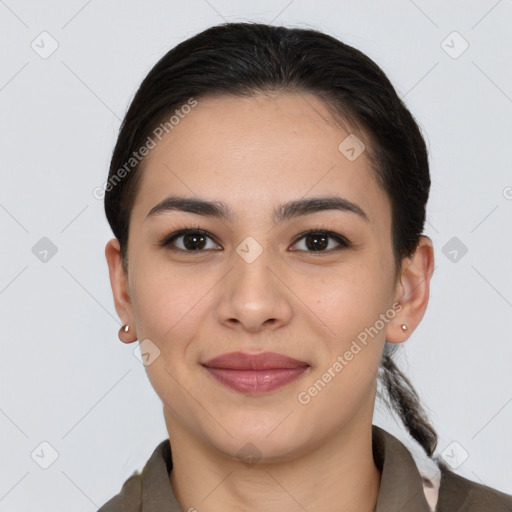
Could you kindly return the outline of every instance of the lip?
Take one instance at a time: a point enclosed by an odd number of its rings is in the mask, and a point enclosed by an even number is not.
[[[256,354],[248,354],[240,352],[234,352],[219,356],[202,364],[215,379],[224,385],[239,392],[255,395],[269,392],[281,387],[297,379],[310,367],[308,363],[279,354],[271,352]]]
[[[221,355],[201,364],[209,368],[213,368],[237,370],[263,370],[286,369],[305,367],[309,366],[308,362],[301,361],[273,352],[267,352],[256,354],[249,354],[241,352],[234,352]]]

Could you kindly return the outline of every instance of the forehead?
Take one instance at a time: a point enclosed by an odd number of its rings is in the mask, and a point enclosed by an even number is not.
[[[313,94],[281,93],[269,95],[260,94],[250,97],[236,97],[228,96],[199,98],[195,107],[176,124],[148,154],[141,169],[142,175],[133,211],[133,216],[146,215],[153,206],[170,194],[228,202],[235,217],[255,219],[255,215],[269,215],[275,206],[287,201],[310,196],[338,195],[356,203],[365,211],[376,229],[383,229],[390,220],[390,205],[387,196],[378,185],[370,170],[370,162],[364,150],[355,160],[353,154],[344,152],[354,139],[349,126],[345,130],[335,123],[331,113],[324,103]],[[357,132],[358,140],[364,140],[364,134]],[[355,151],[360,152],[361,146],[355,145]]]

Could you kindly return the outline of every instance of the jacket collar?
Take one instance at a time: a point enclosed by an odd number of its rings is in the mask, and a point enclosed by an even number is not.
[[[398,439],[379,427],[372,425],[372,449],[375,462],[381,474],[381,479],[375,512],[430,512],[430,508],[424,495],[421,476],[415,463],[409,451]],[[172,453],[169,439],[165,439],[157,446],[141,473],[142,483],[142,512],[183,512],[173,492],[169,479],[169,474],[172,469]]]
[[[427,502],[423,489],[422,478],[416,465],[409,451],[398,439],[379,427],[372,425],[372,445],[374,460],[381,473],[381,479],[375,512],[431,512],[430,507]]]

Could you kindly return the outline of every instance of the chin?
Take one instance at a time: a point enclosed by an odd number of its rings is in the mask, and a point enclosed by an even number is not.
[[[229,421],[219,421],[224,425],[228,425],[229,435],[224,431],[217,430],[214,436],[210,438],[210,443],[229,458],[241,460],[257,460],[268,463],[281,462],[292,459],[304,451],[308,441],[307,431],[304,424],[296,425],[297,418],[292,419],[293,415],[283,421],[286,416],[282,412],[278,415],[264,414],[260,412],[253,415],[247,413],[243,413],[243,418],[237,419],[230,418]]]
[[[218,450],[231,460],[239,461],[248,466],[252,466],[256,464],[265,464],[280,463],[292,460],[298,456],[303,449],[302,446],[298,447],[291,438],[285,439],[277,438],[271,441],[263,436],[260,438],[252,438],[230,440],[226,445],[217,446]]]

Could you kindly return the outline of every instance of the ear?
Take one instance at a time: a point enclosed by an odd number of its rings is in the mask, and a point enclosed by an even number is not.
[[[395,294],[395,302],[399,302],[403,306],[390,323],[386,335],[387,342],[395,343],[401,343],[407,340],[422,319],[428,305],[430,282],[434,269],[434,254],[432,240],[426,236],[421,236],[418,246],[413,256],[404,259],[400,277]],[[405,331],[401,328],[402,323],[408,327]]]
[[[115,307],[116,311],[124,324],[129,325],[129,331],[125,332],[121,330],[119,336],[122,342],[129,343],[137,340],[133,311],[129,290],[127,273],[124,269],[122,264],[120,246],[118,239],[114,238],[107,243],[105,249],[105,254],[109,270],[109,274]]]

